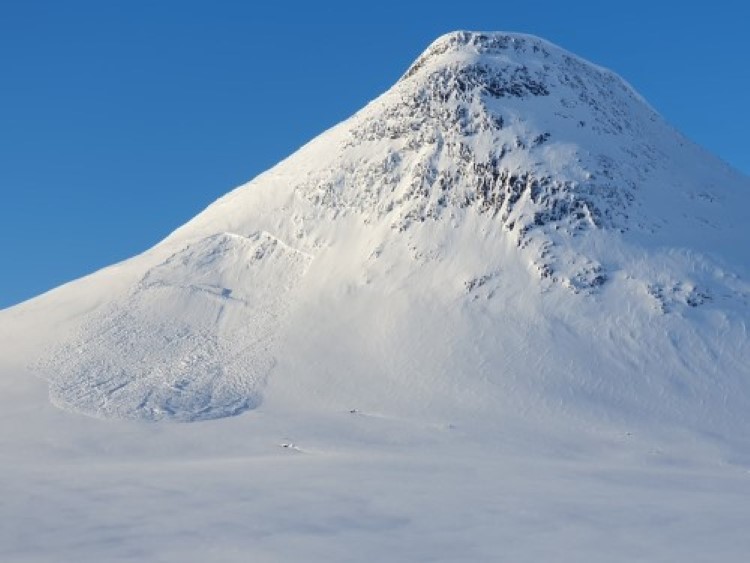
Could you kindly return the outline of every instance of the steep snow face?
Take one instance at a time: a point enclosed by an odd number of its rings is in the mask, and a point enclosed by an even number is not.
[[[312,245],[331,238],[314,229],[316,236],[307,237],[306,225],[319,226],[321,219],[356,214],[366,223],[387,223],[397,232],[408,232],[417,224],[436,221],[460,227],[468,213],[491,216],[495,236],[512,240],[523,252],[531,268],[541,276],[577,291],[595,290],[627,260],[611,252],[609,234],[625,234],[616,241],[649,246],[679,246],[744,265],[750,261],[750,250],[731,247],[738,231],[743,230],[742,208],[747,198],[747,180],[676,133],[623,80],[540,39],[524,35],[457,32],[438,39],[393,88],[349,120],[323,136],[267,174],[219,202],[178,233],[184,237],[197,227],[211,231],[222,225],[227,230],[251,228],[259,218],[255,212],[266,188],[291,196],[282,224],[273,225],[273,230],[283,229],[286,237],[307,239]],[[657,284],[654,280],[643,280],[645,286]]]
[[[192,421],[229,415],[258,406],[266,394],[277,403],[310,409],[350,409],[353,404],[400,414],[420,410],[541,421],[544,415],[658,420],[728,436],[750,413],[750,352],[746,343],[750,286],[747,283],[750,242],[744,224],[749,181],[675,132],[620,78],[536,37],[506,33],[453,33],[436,40],[395,86],[348,120],[315,139],[288,159],[222,198],[149,252],[2,314],[29,349],[47,349],[34,365],[50,380],[53,401],[64,407],[99,416]],[[45,315],[58,328],[30,348],[33,328]]]

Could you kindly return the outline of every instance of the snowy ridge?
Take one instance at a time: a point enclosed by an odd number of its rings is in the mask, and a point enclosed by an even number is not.
[[[745,335],[750,299],[750,247],[743,215],[750,197],[749,181],[675,132],[620,78],[537,38],[517,34],[455,32],[437,40],[392,89],[255,180],[229,193],[148,252],[118,266],[3,313],[2,321],[32,328],[41,315],[51,316],[58,331],[37,338],[36,353],[18,360],[33,364],[50,382],[52,399],[60,406],[95,416],[188,421],[222,417],[260,406],[267,396],[289,408],[348,411],[353,406],[398,417],[448,415],[497,423],[498,416],[526,424],[548,424],[550,420],[649,420],[741,440],[731,428],[746,427],[750,410],[750,358]]]

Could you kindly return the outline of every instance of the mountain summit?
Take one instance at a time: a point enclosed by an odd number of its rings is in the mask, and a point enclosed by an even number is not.
[[[30,364],[49,381],[52,400],[59,406],[94,416],[191,421],[232,415],[268,403],[296,409],[365,409],[405,416],[417,412],[475,421],[502,420],[526,425],[544,420],[657,422],[731,438],[750,421],[750,359],[745,330],[748,322],[750,245],[745,224],[750,181],[676,132],[622,79],[539,38],[520,34],[455,32],[437,39],[390,90],[259,177],[227,194],[149,251],[1,313],[0,328],[7,354],[20,364]]]

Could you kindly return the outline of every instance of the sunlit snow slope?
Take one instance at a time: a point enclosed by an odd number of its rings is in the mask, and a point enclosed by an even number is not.
[[[747,228],[750,181],[676,132],[620,78],[540,39],[526,35],[457,32],[438,38],[389,91],[267,172],[223,197],[148,252],[0,313],[0,346],[7,362],[30,366],[48,380],[53,403],[91,416],[191,421],[232,415],[270,401],[298,410],[357,409],[399,416],[417,412],[473,421],[615,421],[683,428],[742,444],[750,429],[750,348],[748,344],[750,239]]]

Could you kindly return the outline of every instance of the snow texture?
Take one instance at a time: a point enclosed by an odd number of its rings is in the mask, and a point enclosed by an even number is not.
[[[309,257],[290,248],[265,232],[249,238],[228,234],[210,236],[188,245],[151,269],[125,298],[88,316],[75,341],[38,366],[50,375],[51,397],[56,404],[73,405],[80,411],[97,416],[130,418],[196,420],[236,414],[257,404],[258,389],[273,365],[272,349],[277,328],[296,282],[304,273]]]

